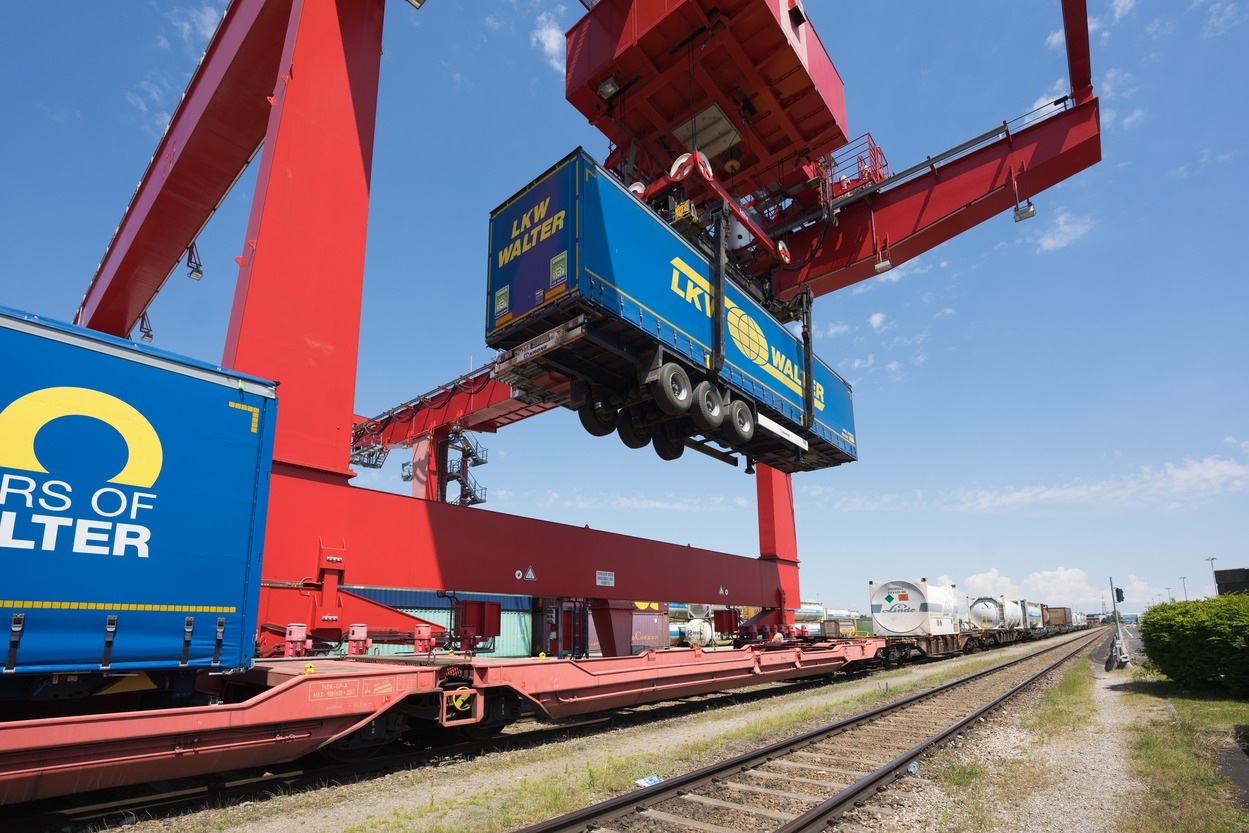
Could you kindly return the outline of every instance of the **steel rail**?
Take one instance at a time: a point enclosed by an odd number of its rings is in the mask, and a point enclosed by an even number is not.
[[[571,833],[601,829],[611,821],[675,798],[735,773],[745,771],[848,730],[929,699],[949,690],[1004,671],[1047,654],[1062,650],[1072,643],[1064,643],[953,681],[759,749],[673,778],[656,785],[622,795],[560,817],[519,829],[514,833]],[[795,833],[825,829],[829,816],[837,813],[888,778],[896,777],[899,770],[970,723],[1086,648],[1098,637],[1078,640],[1078,646],[1021,684],[934,736],[930,737],[808,812],[779,828],[775,833]]]
[[[841,815],[869,792],[876,792],[885,782],[898,779],[909,765],[933,749],[940,746],[969,725],[1032,685],[1039,679],[1084,650],[1097,639],[1091,638],[1080,641],[1077,647],[1017,685],[939,733],[916,745],[808,812],[776,829],[773,833],[813,833],[826,830],[831,820]],[[1032,659],[1047,652],[1040,652],[1024,659]],[[1047,649],[1053,651],[1061,650],[1065,645]]]

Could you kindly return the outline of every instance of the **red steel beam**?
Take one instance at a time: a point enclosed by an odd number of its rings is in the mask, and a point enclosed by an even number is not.
[[[1069,73],[1069,79],[1072,95],[1076,102],[1081,104],[1092,98],[1091,66],[1089,34],[1086,0],[1062,0],[1062,9]]]
[[[479,432],[494,432],[504,426],[552,409],[555,405],[526,403],[514,398],[511,387],[491,378],[491,368],[487,367],[466,376],[438,391],[433,392],[371,419],[356,418],[355,448],[381,444],[387,447],[410,447],[416,440],[452,426]]]
[[[505,594],[620,599],[657,599],[773,607],[777,604],[784,562],[731,555],[685,545],[672,544],[590,529],[323,482],[274,468],[267,528],[286,530],[280,539],[271,539],[265,551],[264,575],[292,579],[308,576],[312,553],[323,567],[344,571],[344,584],[385,587],[441,589]],[[342,548],[325,546],[320,533],[324,525],[309,520],[342,511],[347,515]],[[534,580],[524,578],[532,567]]]
[[[877,261],[888,257],[894,268],[1100,161],[1101,157],[1098,98],[1090,97],[1084,102],[1047,118],[843,208],[835,224],[823,232],[823,224],[816,223],[786,238],[795,261],[804,267],[775,273],[774,284],[779,297],[792,297],[805,285],[820,296],[875,276]]]
[[[256,151],[264,137],[271,110],[267,97],[273,94],[293,0],[233,0],[228,9],[139,184],[74,318],[77,324],[120,337],[127,337]]]

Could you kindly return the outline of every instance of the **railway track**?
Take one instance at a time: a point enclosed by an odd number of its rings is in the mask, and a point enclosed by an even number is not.
[[[826,830],[835,819],[905,773],[909,765],[1106,635],[1099,632],[941,686],[799,736],[525,829],[517,833],[778,833],[813,833]]]
[[[756,687],[687,698],[681,701],[644,706],[603,715],[562,721],[555,726],[526,720],[513,725],[506,734],[483,740],[435,743],[422,747],[399,747],[366,760],[342,763],[318,761],[315,756],[275,767],[184,779],[175,784],[144,785],[0,808],[0,814],[9,813],[0,829],[5,833],[38,833],[98,829],[133,823],[137,820],[166,817],[265,795],[315,789],[331,784],[358,781],[416,767],[436,765],[448,760],[536,746],[564,738],[693,714],[722,705],[761,701],[790,695],[828,684],[828,676],[765,684]]]

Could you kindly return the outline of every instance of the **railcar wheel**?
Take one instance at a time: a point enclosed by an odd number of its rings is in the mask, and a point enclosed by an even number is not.
[[[725,409],[721,396],[712,383],[708,381],[704,381],[695,386],[690,409],[690,417],[694,424],[702,431],[712,431],[719,428],[723,423],[725,415]]]
[[[635,405],[620,410],[617,417],[616,428],[618,436],[626,446],[632,449],[641,449],[651,441],[654,432],[651,426],[640,421],[643,414],[642,409]]]
[[[738,444],[746,444],[752,440],[755,429],[755,422],[754,417],[748,405],[743,400],[735,400],[728,405],[725,423],[727,433],[731,441]]]
[[[615,409],[602,403],[588,401],[577,410],[578,416],[583,427],[592,436],[601,437],[609,435],[616,430],[617,418],[617,413]]]
[[[689,410],[693,398],[692,387],[688,376],[681,366],[669,361],[660,368],[658,379],[651,383],[651,391],[657,405],[666,415],[679,416]]]
[[[667,425],[662,425],[654,433],[652,444],[656,453],[662,460],[669,461],[675,460],[681,457],[685,449],[683,439],[671,431]]]

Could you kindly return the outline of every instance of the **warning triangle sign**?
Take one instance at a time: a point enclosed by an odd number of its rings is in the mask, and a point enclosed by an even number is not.
[[[526,571],[524,575],[524,580],[536,580],[536,576],[532,567],[530,566]]]

